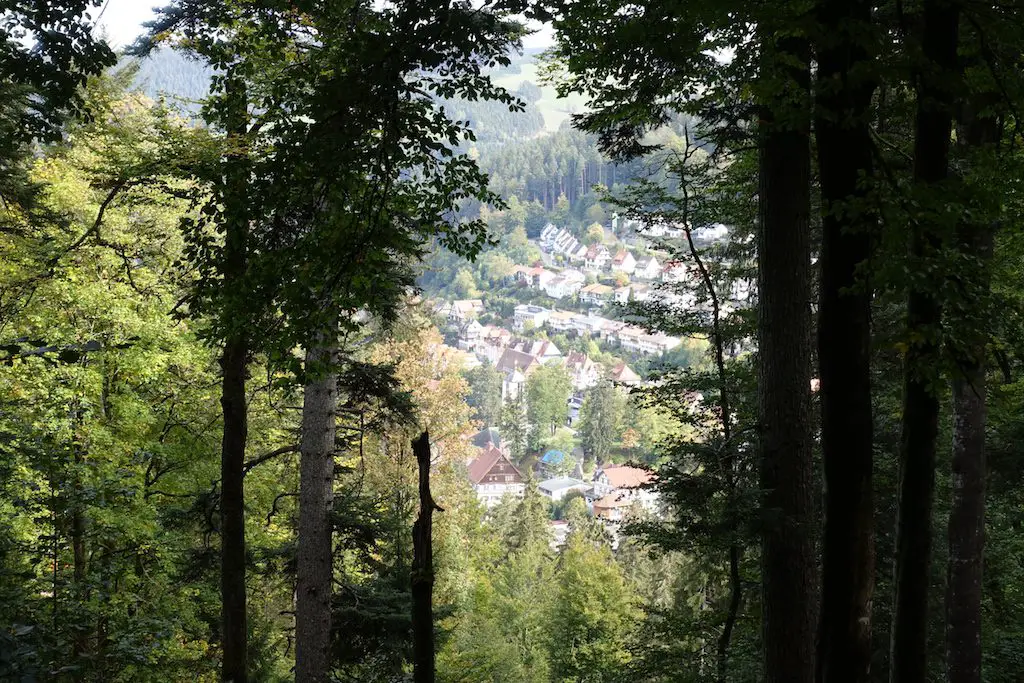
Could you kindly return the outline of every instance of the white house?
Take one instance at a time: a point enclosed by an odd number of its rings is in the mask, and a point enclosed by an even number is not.
[[[516,305],[514,312],[514,327],[518,330],[523,330],[528,322],[533,324],[534,328],[538,328],[543,327],[550,312],[548,309],[538,306],[527,304]]]
[[[504,375],[502,390],[502,400],[514,400],[520,396],[525,385],[527,377],[542,364],[539,357],[510,348],[506,348],[495,365],[496,369]]]
[[[654,280],[658,278],[661,272],[661,266],[654,256],[641,257],[637,262],[633,274],[635,278],[647,280]]]
[[[613,522],[621,521],[625,510],[634,505],[638,505],[649,513],[657,512],[658,493],[646,486],[654,481],[654,475],[649,470],[623,465],[606,465],[595,472],[593,495],[595,499],[593,506],[594,515],[606,521]]]
[[[609,373],[608,378],[617,383],[629,386],[639,384],[642,380],[640,376],[623,362],[615,366]]]
[[[649,355],[662,354],[676,347],[681,343],[678,338],[659,333],[651,334],[640,328],[630,326],[619,331],[618,340],[623,349],[634,351]]]
[[[614,289],[609,286],[595,283],[582,288],[579,293],[580,301],[585,304],[597,306],[602,306],[609,302],[613,297]]]
[[[569,477],[559,477],[543,481],[538,484],[538,490],[544,495],[550,498],[555,502],[562,500],[568,494],[573,491],[585,492],[591,488],[586,482]]]
[[[612,259],[611,264],[611,268],[612,272],[623,272],[627,274],[632,274],[635,270],[637,265],[637,261],[631,252],[627,250],[619,250]]]
[[[652,291],[650,285],[639,283],[633,283],[631,286],[631,296],[632,300],[640,302],[649,300]]]
[[[600,336],[602,330],[604,326],[608,321],[604,318],[598,316],[580,315],[574,315],[572,319],[573,330],[580,335]]]
[[[574,313],[567,311],[552,311],[548,317],[546,323],[546,328],[553,332],[567,332],[573,330],[573,321]]]
[[[585,253],[583,259],[585,268],[592,271],[600,271],[605,269],[608,265],[612,258],[608,249],[603,245],[596,244],[590,246]]]
[[[520,472],[499,447],[492,443],[489,443],[469,465],[469,478],[480,500],[489,508],[495,506],[506,496],[521,498],[525,491],[525,481]]]
[[[569,374],[572,380],[572,386],[575,391],[582,391],[594,386],[597,384],[600,378],[600,366],[592,361],[587,355],[579,352],[570,352],[565,361],[565,367]]]
[[[629,285],[623,286],[614,289],[613,294],[613,300],[617,303],[624,304],[629,302],[631,289]]]
[[[559,275],[548,281],[544,288],[545,293],[549,296],[555,299],[561,299],[573,296],[582,289],[583,282],[575,279],[568,278],[563,275]]]
[[[482,299],[470,299],[466,300],[458,300],[440,305],[437,310],[441,314],[445,316],[449,322],[456,323],[464,323],[471,319],[476,317],[484,311],[484,305]]]
[[[457,346],[460,350],[469,351],[474,351],[479,347],[484,327],[478,321],[474,319],[464,325],[460,330]]]
[[[545,363],[562,358],[562,354],[555,344],[549,340],[514,339],[508,346],[509,349],[535,357],[541,361],[541,363]]]
[[[538,241],[540,248],[545,251],[550,251],[556,237],[559,233],[559,229],[554,224],[549,222],[545,225],[540,234]]]

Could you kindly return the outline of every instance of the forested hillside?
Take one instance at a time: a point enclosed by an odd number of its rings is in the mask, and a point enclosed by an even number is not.
[[[955,0],[666,3],[625,0],[532,2],[169,0],[129,50],[116,54],[92,20],[107,11],[101,0],[32,0],[5,4],[0,29],[0,610],[0,681],[311,683],[1022,683],[1024,675],[1024,209],[1021,199],[1024,5]],[[525,22],[551,29],[555,43],[544,53],[522,50]]]

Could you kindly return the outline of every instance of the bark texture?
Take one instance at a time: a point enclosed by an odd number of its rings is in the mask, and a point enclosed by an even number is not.
[[[860,0],[825,0],[818,5],[819,34],[815,38],[818,63],[815,124],[823,215],[819,305],[818,346],[825,494],[821,599],[817,656],[817,680],[829,683],[869,681],[871,658],[871,612],[875,583],[873,484],[873,437],[870,369],[870,285],[859,271],[871,255],[875,221],[862,180],[871,177],[873,169],[868,113],[874,88],[872,58],[862,36],[871,34],[871,3]]]
[[[302,421],[296,599],[296,658],[295,679],[297,683],[325,683],[329,681],[331,630],[331,608],[333,565],[332,526],[331,516],[333,501],[334,458],[337,400],[337,377],[331,366],[335,349],[325,335],[320,346],[307,351],[306,370],[310,375],[304,390]]]
[[[434,628],[432,606],[434,576],[432,558],[432,517],[434,510],[443,511],[433,500],[430,490],[430,475],[431,457],[428,432],[425,432],[411,444],[417,461],[420,509],[413,528],[413,544],[414,556],[411,577],[414,683],[435,683],[435,672]]]
[[[926,683],[927,677],[928,598],[931,581],[932,518],[939,410],[935,378],[930,376],[939,365],[941,347],[939,329],[942,311],[936,292],[938,284],[923,276],[927,267],[909,288],[907,308],[907,332],[911,341],[904,361],[904,394],[900,462],[900,481],[896,549],[896,592],[892,637],[890,679],[894,683]],[[956,71],[959,27],[959,6],[945,0],[929,0],[924,3],[923,24],[923,65],[919,78],[914,156],[914,178],[917,191],[932,191],[947,178],[953,115],[953,89],[949,81]],[[941,238],[936,222],[925,216],[911,221],[910,254],[913,268],[920,270],[939,247]]]
[[[221,465],[221,582],[222,604],[222,680],[240,683],[247,682],[246,551],[244,521],[244,471],[247,434],[247,416],[246,379],[249,351],[245,327],[248,322],[241,306],[246,296],[244,289],[247,264],[248,221],[247,210],[247,164],[242,143],[246,132],[246,91],[240,80],[229,76],[227,95],[233,111],[226,132],[237,141],[236,149],[227,160],[223,193],[224,213],[224,248],[221,267],[225,300],[222,313],[227,334],[221,358],[223,427]]]
[[[770,683],[811,683],[814,679],[814,621],[817,583],[813,538],[812,439],[810,404],[811,329],[810,200],[810,145],[809,122],[794,118],[790,124],[780,123],[769,105],[763,108],[760,138],[758,277],[758,392],[760,443],[760,487],[763,495],[762,570],[762,633],[765,682]],[[810,86],[809,48],[804,40],[781,40],[777,50],[800,67],[788,66],[778,74],[808,99]]]
[[[946,610],[946,662],[948,683],[982,683],[982,651],[981,646],[986,460],[985,444],[986,410],[986,333],[972,315],[951,321],[965,338],[962,346],[954,351],[954,366],[961,370],[952,380],[953,415],[952,474],[953,491],[948,527],[948,551]],[[968,271],[964,277],[967,284],[963,309],[965,313],[973,308],[975,293],[984,296],[989,290],[991,260],[995,225],[960,225],[959,245]],[[999,135],[998,121],[993,117],[977,118],[970,113],[961,133],[969,153],[996,143]]]

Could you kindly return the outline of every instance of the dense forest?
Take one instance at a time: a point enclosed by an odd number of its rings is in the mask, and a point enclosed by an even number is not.
[[[681,3],[579,0],[489,2],[322,0],[167,1],[132,46],[117,53],[94,24],[100,0],[25,0],[3,3],[0,124],[0,681],[509,682],[1021,683],[1024,677],[1024,208],[1021,201],[1024,5],[953,0]],[[531,278],[562,278],[575,268],[550,246],[558,229],[581,246],[579,262],[636,256],[659,264],[645,289],[658,295],[604,305],[538,291]],[[539,327],[518,317],[550,313],[603,324],[620,336]],[[582,272],[577,287],[610,292],[638,284],[612,265]],[[466,351],[469,333],[510,337],[498,363]],[[631,328],[680,342],[655,354],[629,349],[621,339]],[[521,49],[528,27],[542,23],[555,37],[544,54]],[[480,475],[496,474],[511,493],[492,501]],[[564,360],[527,368],[555,346]]]

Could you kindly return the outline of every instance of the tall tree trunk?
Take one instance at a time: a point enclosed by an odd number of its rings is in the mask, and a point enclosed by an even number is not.
[[[892,637],[890,678],[893,683],[924,683],[927,679],[927,622],[932,542],[932,516],[938,428],[939,402],[931,375],[939,365],[941,306],[936,294],[938,283],[924,275],[931,270],[926,261],[934,256],[941,240],[933,220],[911,218],[910,254],[912,263],[923,270],[909,287],[907,310],[907,332],[911,341],[905,359],[895,580],[896,588]],[[919,75],[914,156],[915,190],[935,193],[948,174],[953,108],[951,77],[956,73],[959,24],[959,6],[947,0],[928,0],[924,3],[923,32],[923,66]],[[928,196],[925,201],[939,201]]]
[[[817,659],[817,679],[826,683],[868,681],[871,659],[871,609],[875,580],[874,518],[872,480],[873,437],[870,371],[870,288],[859,269],[870,258],[875,221],[871,211],[864,211],[868,192],[860,181],[873,175],[868,111],[875,85],[870,78],[873,61],[861,36],[871,32],[871,4],[865,0],[823,0],[818,4],[817,75],[815,125],[822,205],[822,229],[818,345],[825,493],[821,597]]]
[[[337,399],[337,377],[333,367],[334,345],[329,335],[324,335],[318,346],[307,352],[306,363],[307,381],[304,394],[302,422],[296,601],[296,660],[295,679],[297,683],[327,683],[329,679],[333,561],[331,510],[333,503],[334,457]]]
[[[443,511],[433,500],[430,490],[431,453],[428,433],[424,431],[422,435],[411,444],[418,466],[420,511],[413,528],[413,544],[414,556],[411,577],[414,683],[435,683],[435,671],[434,628],[432,606],[434,577],[432,558],[432,515],[434,510]]]
[[[247,416],[246,378],[250,344],[245,329],[250,322],[244,308],[249,222],[247,211],[248,166],[244,142],[247,126],[245,86],[235,74],[229,74],[226,92],[230,109],[227,133],[234,146],[225,163],[223,199],[224,207],[224,248],[221,266],[225,301],[223,311],[226,336],[221,358],[223,427],[221,463],[221,582],[222,604],[222,680],[240,683],[247,682],[246,550],[245,544],[243,476],[247,435]]]
[[[989,264],[993,250],[994,225],[965,222],[960,227],[959,243],[968,272],[962,307],[966,315],[955,317],[951,322],[965,339],[964,347],[954,350],[954,364],[960,371],[953,379],[952,501],[948,525],[948,553],[946,611],[946,663],[948,683],[982,683],[981,621],[984,535],[986,458],[985,451],[986,403],[987,390],[985,361],[987,336],[969,311],[973,310],[976,294],[983,296],[989,291]],[[967,151],[976,151],[998,142],[999,128],[997,119],[990,116],[982,118],[970,111],[962,131]]]
[[[810,200],[810,147],[809,120],[783,126],[779,121],[793,120],[793,116],[775,116],[780,103],[770,102],[761,109],[758,262],[758,384],[760,447],[760,486],[763,496],[765,526],[762,536],[762,645],[765,682],[812,683],[814,676],[814,623],[817,584],[813,537],[813,471],[810,402],[811,329]],[[767,58],[792,60],[798,66],[774,67],[774,71],[808,102],[810,98],[809,47],[804,39],[784,39],[775,48],[779,54]]]

